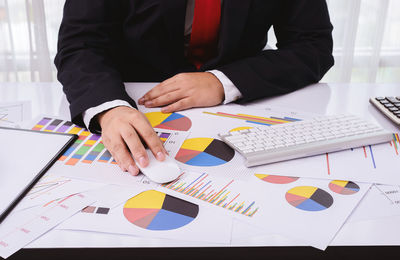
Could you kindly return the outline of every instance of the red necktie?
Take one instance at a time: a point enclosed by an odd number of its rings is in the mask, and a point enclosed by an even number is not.
[[[191,62],[199,69],[203,63],[216,55],[219,29],[221,12],[221,0],[195,0],[194,16],[193,19],[191,36],[190,40],[188,57]]]

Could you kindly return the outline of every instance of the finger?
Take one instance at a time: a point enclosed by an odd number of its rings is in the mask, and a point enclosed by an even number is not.
[[[117,135],[110,139],[114,141],[113,142],[110,146],[109,150],[116,161],[123,171],[127,171],[132,175],[136,175],[140,172],[138,168],[135,164],[131,155],[127,148],[125,143],[121,136]]]
[[[155,132],[151,126],[147,121],[143,121],[143,123],[139,124],[135,124],[135,128],[144,141],[152,152],[155,158],[160,161],[164,161],[167,153],[160,139]]]
[[[190,108],[194,106],[194,102],[189,98],[184,98],[172,104],[162,108],[161,111],[164,113],[170,113],[178,111],[183,110]]]
[[[172,78],[171,78],[164,81],[157,85],[149,91],[141,98],[138,101],[140,105],[142,105],[147,101],[151,100],[160,96],[168,92],[170,92],[178,89],[175,84],[176,80]]]
[[[141,167],[145,167],[148,165],[149,161],[147,154],[143,145],[141,141],[134,128],[132,127],[124,127],[121,131],[121,135],[124,141],[127,145],[134,159]]]
[[[165,93],[154,99],[149,101],[147,101],[144,103],[146,107],[158,107],[168,105],[172,103],[174,103],[181,99],[187,97],[185,96],[183,91],[176,90],[176,91],[169,92]]]

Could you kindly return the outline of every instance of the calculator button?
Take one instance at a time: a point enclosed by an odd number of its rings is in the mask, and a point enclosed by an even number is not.
[[[383,104],[390,104],[390,102],[386,100],[381,100],[380,103]]]
[[[376,97],[375,99],[379,101],[384,100],[385,100],[385,97]]]
[[[393,103],[394,102],[398,102],[398,100],[394,97],[386,97],[387,100]]]
[[[392,107],[388,108],[388,109],[393,112],[398,111],[399,111],[399,109],[395,107]]]
[[[394,105],[393,105],[389,103],[390,104],[384,104],[385,107],[388,108],[394,107]]]

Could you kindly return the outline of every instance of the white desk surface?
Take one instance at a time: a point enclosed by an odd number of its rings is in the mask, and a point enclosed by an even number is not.
[[[248,105],[260,108],[267,106],[275,106],[286,107],[302,111],[323,114],[336,114],[341,113],[354,114],[376,122],[391,131],[399,131],[400,129],[390,122],[373,107],[368,102],[369,97],[394,95],[400,97],[400,84],[324,84],[320,83],[305,88],[295,92],[277,97],[269,98],[254,102]],[[77,248],[98,247],[161,247],[214,246],[207,244],[200,244],[191,242],[156,239],[86,232],[53,230],[29,245],[28,248],[62,248],[73,247]],[[68,104],[62,92],[62,86],[58,83],[0,83],[0,102],[24,100],[32,100],[32,117],[42,114],[52,115],[68,119]],[[333,241],[332,245],[400,245],[400,216],[396,216],[367,221],[346,223]],[[258,236],[232,242],[234,246],[302,246],[302,244],[295,243],[279,236]],[[126,87],[142,87],[151,83],[128,83]]]

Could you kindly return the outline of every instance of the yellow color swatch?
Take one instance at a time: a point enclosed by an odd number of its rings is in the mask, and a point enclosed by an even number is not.
[[[93,145],[98,141],[96,140],[89,140],[84,143],[87,145]]]
[[[74,127],[67,133],[72,134],[76,134],[82,130],[83,129],[78,127]]]
[[[161,209],[165,198],[165,193],[153,190],[149,190],[141,193],[134,197],[128,200],[125,205],[124,208],[146,208],[157,209]]]
[[[85,136],[89,136],[90,134],[90,132],[88,131],[84,131],[79,135]]]
[[[204,151],[210,144],[214,139],[212,138],[193,138],[185,140],[181,147],[183,149],[185,149],[197,151]]]

